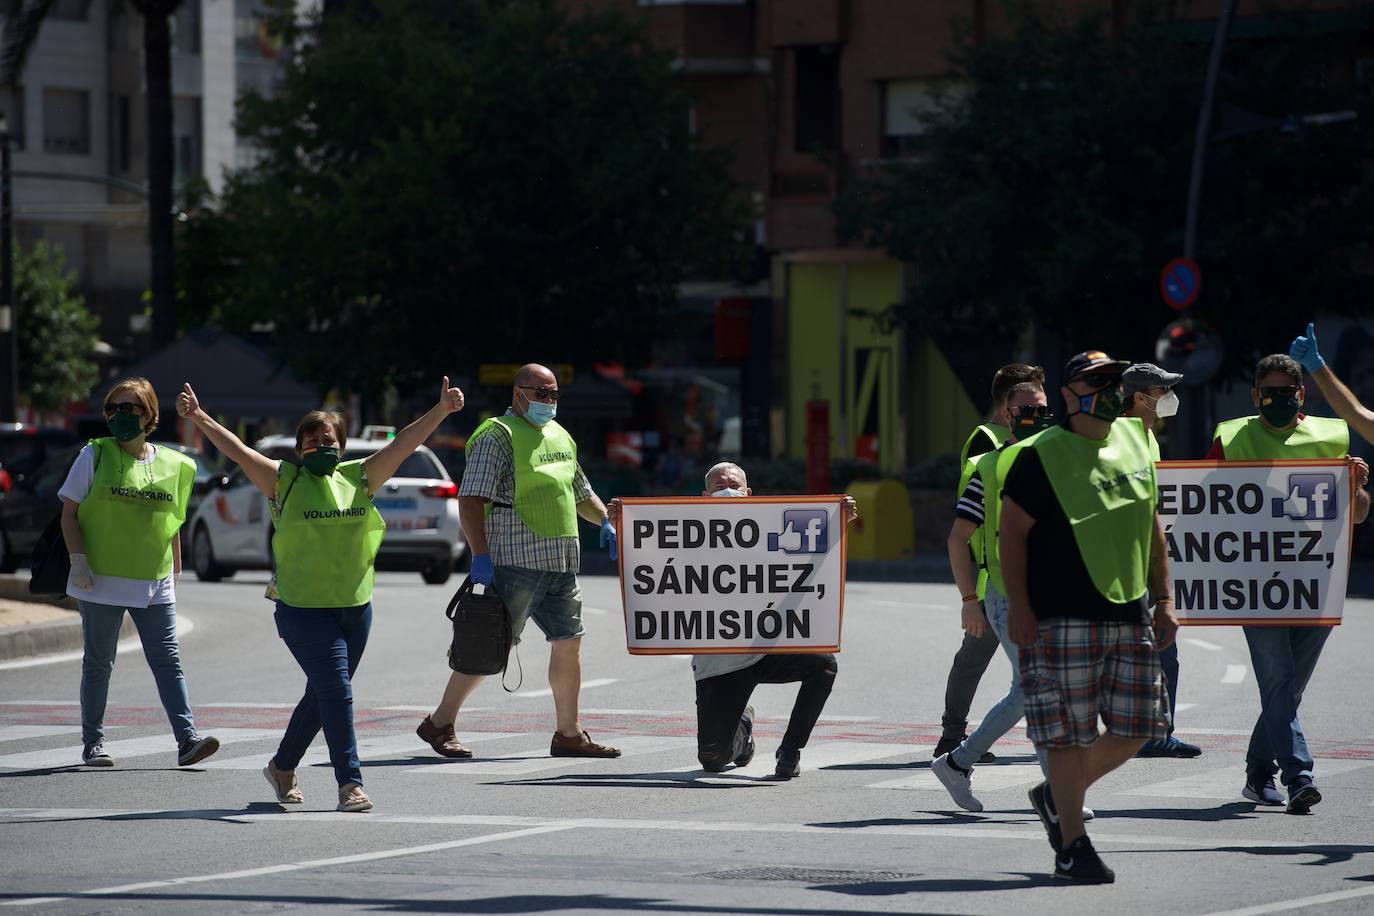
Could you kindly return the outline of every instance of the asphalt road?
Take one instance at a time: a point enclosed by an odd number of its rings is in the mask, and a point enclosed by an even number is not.
[[[479,754],[473,761],[441,761],[412,732],[444,684],[448,588],[423,586],[416,575],[380,576],[373,634],[354,687],[367,788],[378,806],[368,814],[338,814],[328,765],[300,769],[306,805],[288,811],[274,803],[260,773],[303,686],[303,677],[276,635],[260,575],[242,574],[230,583],[182,585],[183,653],[199,727],[226,742],[218,754],[193,771],[181,770],[146,665],[137,649],[118,658],[107,717],[116,769],[83,770],[79,760],[78,659],[26,667],[0,666],[0,907],[43,913],[217,913],[325,909],[388,913],[620,912],[721,914],[942,913],[1365,913],[1374,911],[1374,606],[1354,600],[1329,643],[1303,707],[1325,800],[1306,818],[1242,801],[1244,745],[1259,704],[1241,632],[1224,627],[1184,632],[1180,731],[1206,749],[1198,760],[1135,760],[1100,783],[1088,798],[1099,814],[1089,831],[1119,880],[1110,888],[1061,886],[1049,878],[1053,855],[1024,795],[1039,775],[1019,729],[998,745],[999,763],[978,768],[974,785],[988,809],[976,815],[958,811],[928,771],[948,664],[959,637],[952,585],[850,584],[839,679],[796,781],[768,779],[795,687],[760,687],[757,764],[710,778],[695,768],[692,676],[686,659],[627,656],[614,579],[586,577],[583,721],[593,736],[626,749],[618,761],[579,761],[546,757],[553,713],[544,673],[548,652],[532,626],[521,652],[525,685],[509,695],[492,679],[476,692],[458,730]],[[1009,669],[999,656],[985,679],[973,711],[977,717],[1004,691]]]

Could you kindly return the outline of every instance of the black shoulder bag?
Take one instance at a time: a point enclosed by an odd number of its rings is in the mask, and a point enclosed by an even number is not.
[[[453,635],[449,653],[449,665],[452,670],[472,676],[500,674],[504,677],[513,641],[513,633],[510,619],[504,603],[494,589],[487,587],[484,594],[473,594],[473,580],[468,576],[447,605],[446,616],[452,621]]]
[[[29,588],[31,594],[43,596],[65,596],[70,570],[70,556],[62,533],[61,524],[62,511],[60,510],[44,529],[34,546],[31,558],[31,573]],[[100,448],[93,446],[93,461],[92,482],[100,461]]]

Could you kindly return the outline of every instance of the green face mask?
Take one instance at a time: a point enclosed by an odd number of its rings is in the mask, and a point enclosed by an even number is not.
[[[1264,420],[1272,427],[1282,429],[1292,424],[1298,413],[1301,406],[1296,396],[1285,398],[1277,398],[1261,397],[1259,411]]]
[[[315,475],[323,477],[331,475],[340,461],[340,453],[338,447],[328,446],[323,446],[308,450],[303,453],[303,464],[306,469]]]
[[[1124,407],[1124,397],[1120,384],[1109,386],[1089,395],[1079,396],[1079,411],[1105,421],[1111,422],[1120,417]]]
[[[129,442],[136,438],[143,432],[142,425],[142,418],[127,412],[118,412],[107,420],[107,425],[113,437],[120,442]]]

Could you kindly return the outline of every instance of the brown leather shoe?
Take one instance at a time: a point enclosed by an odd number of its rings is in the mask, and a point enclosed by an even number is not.
[[[598,744],[593,741],[584,729],[577,737],[567,737],[555,731],[551,742],[550,755],[556,757],[570,757],[615,758],[621,756],[621,750],[610,746]]]
[[[460,743],[456,738],[454,726],[450,724],[444,727],[439,726],[433,722],[431,716],[427,716],[416,729],[416,734],[430,745],[435,752],[446,758],[472,758],[472,751]]]

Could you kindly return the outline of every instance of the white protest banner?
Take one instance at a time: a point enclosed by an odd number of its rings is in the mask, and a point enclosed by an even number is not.
[[[839,496],[795,497],[681,498],[623,498],[618,542],[621,582],[628,650],[632,654],[725,654],[840,651],[847,535]]]
[[[1340,624],[1347,583],[1353,528],[1353,479],[1345,460],[1288,460],[1280,461],[1187,461],[1158,463],[1159,513],[1167,538],[1173,598],[1180,623],[1190,625],[1327,625]]]

